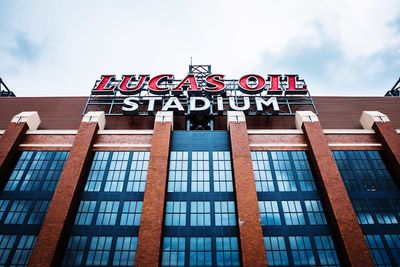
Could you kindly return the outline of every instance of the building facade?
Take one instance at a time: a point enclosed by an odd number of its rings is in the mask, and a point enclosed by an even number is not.
[[[19,97],[0,99],[0,265],[11,266],[274,266],[400,266],[400,99],[392,97],[313,97],[317,111],[296,111],[290,116],[251,116],[239,111],[230,111],[213,117],[210,129],[196,128],[196,115],[186,115],[171,111],[157,111],[153,114],[121,116],[105,115],[102,104],[83,114],[88,97]]]

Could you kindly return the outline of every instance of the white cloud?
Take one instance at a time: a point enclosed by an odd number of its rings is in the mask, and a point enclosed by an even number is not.
[[[288,65],[301,74],[303,67],[311,69],[303,79],[318,86],[317,94],[328,94],[323,87],[335,89],[335,94],[344,95],[349,94],[346,81],[332,83],[328,76],[320,77],[312,68],[291,62],[288,57],[296,47],[309,51],[316,50],[320,53],[309,53],[310,57],[324,57],[323,53],[337,52],[341,59],[326,56],[326,60],[321,61],[317,58],[309,58],[304,64],[320,61],[324,69],[337,70],[355,80],[350,84],[356,84],[366,77],[361,64],[371,64],[365,72],[389,73],[387,61],[395,67],[399,65],[389,58],[400,46],[400,38],[396,32],[400,7],[400,2],[396,0],[380,0],[354,1],[338,0],[320,1],[316,0],[290,1],[178,1],[53,1],[49,0],[31,1],[6,1],[0,3],[0,14],[4,23],[0,26],[0,74],[18,96],[59,95],[87,95],[95,80],[102,74],[148,73],[153,74],[169,72],[181,77],[186,74],[190,56],[199,64],[212,64],[214,72],[224,73],[231,78],[253,71],[263,74],[273,72],[273,68]],[[17,38],[22,32],[31,44],[41,44],[43,49],[35,61],[30,61],[9,52],[16,48]],[[383,89],[388,90],[394,79]],[[359,91],[360,96],[365,91]]]

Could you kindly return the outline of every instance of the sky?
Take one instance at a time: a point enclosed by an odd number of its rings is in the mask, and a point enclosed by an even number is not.
[[[225,74],[227,78],[236,79],[246,74],[255,73],[265,76],[270,73],[295,73],[305,80],[312,95],[382,96],[390,89],[400,76],[400,0],[394,0],[242,0],[218,0],[184,1],[175,0],[117,1],[87,0],[83,1],[47,0],[24,1],[20,0],[0,0],[0,75],[8,86],[18,96],[88,96],[95,81],[103,74],[152,74],[171,73],[182,79],[187,73],[191,57],[194,64],[211,64],[213,73]]]

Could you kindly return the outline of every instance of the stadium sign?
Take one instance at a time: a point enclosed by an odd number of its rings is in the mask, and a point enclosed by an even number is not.
[[[176,79],[173,74],[163,74],[152,76],[145,74],[137,75],[122,75],[121,79],[117,79],[115,75],[103,75],[95,82],[85,109],[84,113],[95,108],[96,110],[103,109],[107,115],[150,115],[159,110],[171,110],[179,114],[187,115],[197,113],[212,115],[222,115],[228,110],[243,111],[250,115],[293,115],[297,106],[309,105],[315,111],[315,107],[309,94],[306,83],[295,74],[269,74],[264,77],[258,74],[248,74],[236,79],[226,79],[224,74],[217,74],[199,75],[189,74],[182,79]]]

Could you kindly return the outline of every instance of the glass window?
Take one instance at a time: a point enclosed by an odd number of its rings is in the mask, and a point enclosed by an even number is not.
[[[144,192],[145,190],[146,181],[147,177],[148,165],[150,154],[150,152],[141,152],[138,151],[134,152],[130,152],[132,153],[132,157],[128,180],[126,192]]]
[[[213,155],[213,165],[214,187],[214,192],[233,192],[232,174],[231,165],[230,153],[227,151],[214,151],[212,155]]]
[[[109,166],[107,175],[105,181],[104,193],[105,192],[122,192],[127,171],[129,152],[113,152],[112,154],[111,161]]]
[[[170,155],[169,177],[168,178],[168,192],[187,192],[188,174],[188,152],[178,151],[172,151]]]
[[[378,235],[366,235],[365,238],[367,242],[367,244],[373,257],[374,262],[376,266],[391,266],[389,256],[387,253],[382,240],[380,236]]]
[[[327,223],[322,206],[321,201],[317,200],[305,200],[304,202],[309,221],[311,225],[316,225],[327,224]]]
[[[12,250],[17,237],[16,235],[0,235],[0,264],[4,267],[9,257]]]
[[[97,201],[81,201],[80,204],[75,220],[75,225],[91,225],[95,210]]]
[[[214,201],[215,209],[215,225],[218,226],[235,226],[236,224],[235,203],[232,201],[216,201],[215,203]]]
[[[278,190],[282,192],[291,191],[297,191],[297,188],[295,180],[294,174],[289,158],[289,152],[279,151],[273,152],[271,152],[271,156],[278,187]]]
[[[280,213],[277,201],[259,201],[258,203],[260,214],[261,223],[263,226],[272,225],[281,225]]]
[[[266,252],[268,266],[287,266],[290,264],[289,263],[286,246],[285,242],[284,237],[280,236],[276,236],[272,237],[264,237],[264,241]]]
[[[113,262],[113,266],[134,266],[134,262],[136,253],[137,243],[137,237],[117,237],[116,245],[114,255]]]
[[[54,191],[65,161],[68,155],[68,152],[61,152],[39,151],[35,152],[31,151],[23,151],[3,191],[25,191],[48,192]]]
[[[370,204],[379,224],[397,224],[398,220],[396,219],[395,212],[391,206],[389,201],[385,199],[376,199],[374,200],[369,200]]]
[[[307,236],[290,236],[289,238],[289,242],[291,250],[294,263],[294,265],[316,265],[315,258],[313,254],[310,238]]]
[[[238,266],[240,265],[239,256],[238,239],[235,237],[217,237],[216,240],[216,255],[217,265],[220,266]]]
[[[49,203],[49,201],[36,201],[33,207],[33,209],[30,213],[30,215],[27,224],[41,224],[45,214],[47,211]]]
[[[385,237],[386,241],[394,259],[396,264],[399,265],[400,265],[400,235],[398,234],[396,235],[385,235]]]
[[[101,201],[100,204],[99,210],[96,222],[96,225],[115,225],[116,223],[119,206],[119,201]]]
[[[110,152],[96,152],[93,160],[85,188],[85,191],[92,192],[99,192],[101,189],[102,182],[106,172],[108,161],[109,155],[110,157]]]
[[[196,202],[192,201],[191,204],[190,226],[210,226],[211,224],[211,217],[210,202]]]
[[[316,245],[318,255],[321,265],[326,266],[340,266],[340,262],[339,262],[333,242],[331,237],[329,236],[315,236],[314,238]]]
[[[185,264],[185,238],[177,237],[164,237],[163,246],[162,258],[162,262],[161,265],[164,266],[184,266]]]
[[[192,163],[191,180],[191,191],[194,192],[210,192],[210,184],[209,169],[210,171],[209,162],[209,153],[207,152],[192,152],[192,158],[191,165]]]
[[[88,238],[85,236],[71,236],[68,243],[67,248],[67,250],[64,256],[63,262],[63,266],[81,266],[84,254],[84,252],[86,244]]]
[[[286,225],[305,225],[305,220],[300,201],[281,201],[285,221]]]
[[[269,159],[268,152],[262,151],[258,151],[256,152],[251,152],[255,179],[256,191],[259,192],[274,192],[275,188],[272,175]]]
[[[120,152],[117,151],[113,152],[96,152],[91,167],[87,182],[85,188],[85,192],[144,192],[147,175],[149,152],[140,151],[130,152]]]
[[[313,177],[305,151],[291,151],[290,154],[291,155],[293,159],[294,167],[300,187],[301,192],[302,191],[316,191],[316,188]]]
[[[23,224],[31,207],[32,203],[32,201],[26,200],[14,200],[11,205],[10,209],[4,221],[4,224]]]
[[[165,226],[185,226],[186,224],[186,212],[187,207],[186,202],[170,201],[166,201],[166,205]]]
[[[16,249],[14,253],[14,255],[11,261],[11,266],[26,266],[30,257],[34,245],[36,241],[36,236],[30,235],[22,235],[20,239]]]
[[[94,236],[91,241],[88,252],[87,260],[86,261],[86,265],[88,265],[107,266],[111,248],[112,241],[112,237],[99,236],[99,237]]]
[[[121,218],[120,225],[123,226],[139,226],[141,217],[143,201],[125,201],[123,205],[122,213]]]
[[[212,266],[212,259],[211,238],[209,237],[192,237],[194,238],[190,238],[190,266]]]
[[[358,222],[361,224],[374,224],[374,221],[366,201],[364,200],[353,200],[352,203],[357,215]]]

